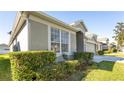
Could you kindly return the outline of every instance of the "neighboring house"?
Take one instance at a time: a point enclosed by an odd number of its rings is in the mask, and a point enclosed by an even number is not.
[[[97,50],[104,50],[102,48],[102,44],[104,43],[97,41]]]
[[[9,53],[9,46],[5,44],[0,44],[0,54],[4,54]]]
[[[89,32],[86,32],[85,35],[85,39],[83,40],[85,40],[84,44],[85,48],[84,48],[86,52],[91,52],[96,53],[97,47],[97,35],[94,34]]]
[[[71,57],[71,54],[72,56],[73,52],[77,52],[88,51],[96,53],[95,52],[95,46],[92,46],[96,43],[90,41],[96,41],[96,35],[92,35],[88,37],[87,35],[85,36],[86,31],[87,33],[87,29],[82,20],[78,21],[77,21],[70,25],[67,24],[57,19],[46,14],[42,12],[30,11],[20,11],[22,12],[17,12],[15,23],[14,23],[10,38],[9,47],[10,45],[10,51],[22,51],[41,50],[52,50],[56,52],[58,58],[61,58],[63,53],[66,54]],[[88,48],[84,49],[85,44]]]
[[[108,50],[109,48],[109,39],[105,37],[99,37],[97,38],[98,44],[97,42],[98,46],[98,50]]]

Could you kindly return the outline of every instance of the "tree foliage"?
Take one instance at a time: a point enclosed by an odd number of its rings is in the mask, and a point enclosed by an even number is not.
[[[113,31],[114,31],[115,35],[115,36],[112,37],[116,40],[117,44],[118,47],[122,47],[124,44],[124,23],[122,22],[118,22]]]

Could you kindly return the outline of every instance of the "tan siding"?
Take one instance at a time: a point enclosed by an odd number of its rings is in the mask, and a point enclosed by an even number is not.
[[[44,24],[40,23],[30,20],[29,21],[30,26],[29,31],[29,50],[48,50],[48,26]]]

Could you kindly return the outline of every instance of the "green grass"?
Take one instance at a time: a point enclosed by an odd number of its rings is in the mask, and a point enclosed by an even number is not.
[[[116,53],[105,54],[103,55],[111,56],[120,57],[124,58],[124,53],[120,52]]]
[[[0,81],[7,81],[11,80],[11,72],[10,63],[9,56],[7,55],[0,55]]]
[[[81,80],[88,80],[103,81],[111,81],[115,80],[119,81],[120,80],[124,80],[124,63],[120,63],[116,62],[117,63],[113,62],[100,62],[99,64],[98,62],[96,68],[94,68],[90,67],[87,72],[87,75]]]
[[[1,54],[0,53],[0,58],[9,58],[9,55],[7,54],[3,54],[5,55]]]

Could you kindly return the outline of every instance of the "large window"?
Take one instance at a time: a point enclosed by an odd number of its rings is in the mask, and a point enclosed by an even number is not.
[[[59,29],[55,28],[51,28],[51,50],[58,52],[60,52],[60,33]]]
[[[51,28],[51,50],[55,51],[57,52],[60,53],[60,51],[63,53],[63,52],[68,52],[69,49],[69,33],[65,31],[61,31],[59,29],[56,28],[53,28],[53,27]],[[60,37],[61,36],[61,37]],[[61,50],[60,50],[61,49]]]
[[[62,52],[68,52],[69,40],[69,33],[64,31],[62,31],[61,34],[61,46]]]

